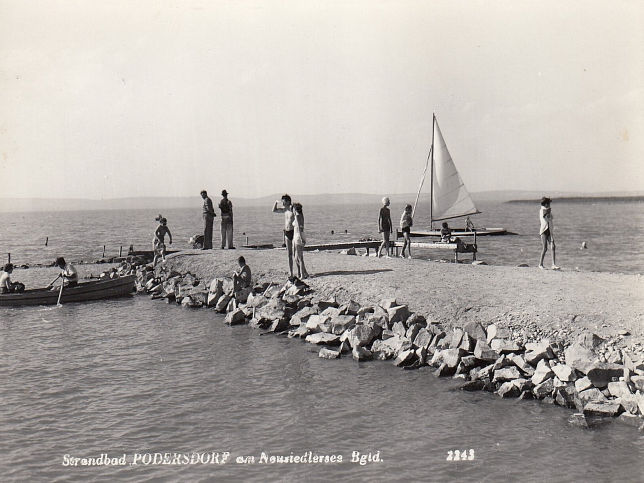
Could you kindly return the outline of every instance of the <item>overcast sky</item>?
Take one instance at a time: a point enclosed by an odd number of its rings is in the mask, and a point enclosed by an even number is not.
[[[0,197],[66,197],[191,196],[206,188],[215,193],[226,187],[233,197],[255,197],[283,191],[298,193],[408,193],[416,190],[431,141],[431,113],[435,112],[446,142],[468,190],[619,191],[644,189],[644,2],[634,1],[344,1],[44,1],[0,0]]]

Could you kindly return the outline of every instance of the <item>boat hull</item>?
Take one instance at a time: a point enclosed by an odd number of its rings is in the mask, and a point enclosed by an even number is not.
[[[511,234],[504,228],[482,228],[475,231],[476,232],[463,229],[451,229],[451,237],[458,237],[475,236],[493,236],[506,235]],[[441,233],[440,230],[428,230],[426,231],[412,231],[410,234],[411,237],[424,237],[431,236],[440,237]],[[399,230],[398,237],[402,236],[402,234]]]
[[[74,287],[68,288],[64,288],[61,298],[61,303],[81,302],[106,299],[124,296],[132,294],[135,289],[135,275],[128,275],[130,276],[81,283]],[[59,290],[39,289],[26,290],[22,293],[0,294],[0,307],[15,306],[25,306],[54,305],[58,303]]]

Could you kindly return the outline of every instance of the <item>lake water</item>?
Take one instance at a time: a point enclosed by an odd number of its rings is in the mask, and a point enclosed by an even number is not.
[[[319,360],[316,348],[297,340],[262,335],[246,326],[229,328],[212,311],[184,309],[140,296],[110,301],[66,305],[60,308],[0,308],[0,473],[3,481],[198,481],[213,480],[274,481],[326,481],[334,479],[369,481],[576,481],[637,481],[644,472],[644,436],[628,426],[613,424],[587,431],[567,424],[571,411],[531,401],[503,400],[488,393],[462,393],[456,380],[435,378],[429,369],[404,371],[387,362],[356,363],[349,359]],[[119,245],[149,248],[156,212],[134,211],[0,214],[0,251],[11,252],[15,263],[50,262],[58,254],[77,261],[99,258],[106,243],[109,256],[118,254]],[[595,204],[577,203],[554,205],[560,266],[571,269],[640,273],[644,267],[641,240],[644,217],[641,203]],[[529,204],[489,206],[479,224],[504,227],[521,235],[479,239],[480,258],[494,264],[536,263],[539,252],[537,209]],[[317,242],[377,235],[373,229],[378,211],[371,206],[339,207],[305,207],[309,239]],[[236,242],[241,246],[246,231],[251,243],[280,243],[281,216],[271,214],[269,208],[236,209]],[[231,452],[231,459],[224,465],[129,465],[136,453]],[[195,210],[169,210],[165,213],[179,249],[201,226],[199,207]],[[309,450],[318,455],[342,455],[343,463],[315,464],[259,464],[260,455],[302,455]],[[103,452],[114,458],[127,454],[126,467],[63,467],[64,457],[99,457]],[[378,453],[383,461],[362,465],[351,462],[352,451]],[[449,451],[473,451],[473,460],[448,461]],[[36,270],[18,271],[13,276],[37,285]],[[236,457],[255,456],[256,464],[237,464]],[[588,241],[589,250],[578,250],[582,241]]]

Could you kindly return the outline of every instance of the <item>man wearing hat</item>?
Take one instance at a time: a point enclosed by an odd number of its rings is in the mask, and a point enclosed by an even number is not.
[[[206,189],[201,191],[201,196],[204,201],[203,206],[204,232],[203,250],[212,249],[212,240],[213,222],[216,215],[214,211],[212,200],[208,197]]]
[[[224,249],[227,244],[228,249],[234,249],[233,242],[233,210],[231,201],[227,198],[228,194],[225,189],[221,192],[222,198],[219,204],[219,207],[221,215],[221,248]]]

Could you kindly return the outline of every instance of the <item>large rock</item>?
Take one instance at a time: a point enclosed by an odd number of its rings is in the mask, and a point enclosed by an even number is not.
[[[554,388],[552,379],[548,379],[543,382],[539,384],[536,384],[532,391],[535,397],[539,399],[542,399],[548,396],[553,392]]]
[[[481,340],[486,341],[486,332],[482,325],[479,322],[473,321],[468,322],[463,328],[464,332],[468,334],[472,339],[477,340]]]
[[[283,301],[275,298],[270,300],[267,304],[256,309],[255,313],[255,317],[259,319],[264,319],[272,321],[278,319],[287,318],[286,307]]]
[[[457,348],[460,346],[462,339],[464,333],[462,329],[458,328],[454,328],[452,332],[450,342],[448,347],[452,349]]]
[[[306,337],[306,342],[313,344],[340,345],[340,336],[333,334],[321,332],[311,334]]]
[[[385,360],[393,358],[395,354],[394,350],[390,346],[385,344],[383,340],[377,339],[372,343],[371,351],[374,357],[379,360]]]
[[[530,348],[529,352],[526,352],[524,356],[525,360],[530,364],[534,366],[542,359],[554,359],[554,353],[550,345],[547,341],[543,341],[540,343]],[[526,349],[528,349],[528,345],[526,343]]]
[[[565,350],[564,354],[566,365],[585,374],[590,366],[597,361],[597,357],[593,351],[579,344],[573,344]]]
[[[408,328],[406,334],[405,332],[405,337],[410,340],[414,341],[421,328],[425,328],[420,324],[415,323],[413,324],[409,324],[408,322]]]
[[[580,378],[575,381],[575,388],[577,392],[579,392],[583,391],[592,387],[592,383],[589,378],[585,376],[581,378]]]
[[[336,317],[340,315],[340,309],[335,307],[327,307],[327,308],[321,311],[319,315],[324,316],[331,318],[332,318]]]
[[[595,388],[591,388],[577,393],[575,397],[575,404],[578,410],[582,411],[588,403],[596,403],[607,402],[606,398],[599,389]]]
[[[281,319],[275,319],[272,323],[269,330],[272,332],[282,332],[289,329],[290,325],[288,319],[283,318]]]
[[[637,375],[631,377],[631,381],[633,384],[636,390],[640,390],[639,391],[644,393],[644,376]]]
[[[391,307],[387,310],[390,324],[394,324],[396,322],[400,322],[405,323],[411,314],[407,306],[405,305],[401,305],[399,306],[395,306]]]
[[[622,406],[618,403],[612,402],[606,401],[608,402],[591,402],[586,405],[583,410],[584,416],[589,417],[589,416],[600,417],[614,417],[618,415],[622,410]]]
[[[403,366],[410,365],[415,359],[415,352],[412,348],[408,350],[405,350],[400,352],[394,361],[394,365],[399,366]]]
[[[318,354],[320,358],[331,359],[335,359],[339,358],[341,354],[339,350],[333,350],[326,348],[321,348]]]
[[[517,368],[513,366],[511,367],[504,368],[494,371],[493,382],[499,382],[510,381],[521,378],[521,376]]]
[[[413,346],[420,348],[428,348],[434,335],[426,328],[421,328],[418,332],[416,336],[413,340]]]
[[[602,388],[606,387],[613,377],[618,377],[623,375],[623,367],[617,364],[605,363],[596,363],[586,368],[587,370],[586,375],[594,386],[598,388]]]
[[[372,353],[367,349],[363,347],[354,347],[352,351],[352,358],[355,360],[360,361],[367,360],[371,360],[373,357]]]
[[[446,363],[442,363],[434,373],[436,376],[441,377],[445,377],[452,376],[455,372],[455,368],[449,367]]]
[[[441,353],[440,358],[441,362],[445,364],[450,368],[456,369],[460,361],[461,357],[467,354],[466,352],[461,349],[458,348],[454,349],[445,349],[439,352]]]
[[[533,384],[537,385],[541,384],[547,380],[552,379],[554,374],[550,367],[546,364],[538,364],[536,369],[534,373],[531,377],[531,380]]]
[[[367,346],[379,335],[379,331],[380,327],[376,325],[357,324],[352,330],[349,342],[353,347],[360,346]]]
[[[474,380],[466,382],[462,387],[461,385],[461,390],[466,391],[479,391],[483,389],[484,387],[484,382],[481,380]]]
[[[577,380],[577,377],[574,370],[570,366],[563,364],[557,364],[552,366],[552,370],[559,379],[564,382],[573,382]]]
[[[352,300],[351,300],[339,306],[340,315],[350,315],[357,316],[360,309],[360,305],[356,302]]]
[[[316,314],[316,310],[311,306],[306,306],[298,311],[292,316],[290,321],[290,325],[294,326],[298,326],[306,323],[311,316]]]
[[[521,392],[519,388],[513,382],[509,381],[502,384],[497,391],[498,395],[504,398],[517,397],[519,396]]]
[[[379,306],[383,308],[387,312],[390,308],[398,305],[395,299],[391,298],[387,298],[389,299],[384,299],[380,301]]]
[[[230,302],[232,296],[233,295],[229,293],[225,293],[221,295],[221,296],[218,300],[215,306],[216,311],[221,313],[225,312],[229,302]],[[185,297],[188,298],[190,297]]]
[[[417,324],[421,327],[427,327],[427,322],[425,317],[417,313],[412,313],[409,317],[406,322],[409,328],[410,327],[415,324]]]
[[[531,377],[535,373],[535,369],[526,362],[523,357],[517,354],[509,354],[507,357],[521,372],[527,376]]]
[[[476,340],[471,337],[467,332],[464,332],[461,342],[462,343],[458,346],[462,349],[468,352],[472,352],[474,348],[476,343]]]
[[[215,306],[217,302],[223,293],[223,281],[220,279],[213,279],[210,285],[207,300],[207,306]]]
[[[501,339],[492,339],[489,345],[491,349],[501,354],[507,354],[516,352],[520,352],[522,349],[517,342],[509,340]]]
[[[309,335],[309,331],[306,327],[306,325],[301,325],[295,329],[290,331],[288,335],[289,338],[295,338],[293,337],[303,338]]]
[[[619,403],[629,414],[637,415],[639,410],[638,406],[640,402],[640,400],[644,400],[644,396],[631,394],[629,393],[615,399],[614,402]]]
[[[332,307],[336,308],[339,306],[335,298],[330,298],[332,299],[322,300],[318,301],[317,304],[319,311],[321,312],[325,310],[330,307]]]
[[[331,333],[331,317],[320,314],[314,314],[309,317],[306,323],[307,329],[311,332],[320,332]]]
[[[392,331],[397,335],[401,337],[405,337],[407,329],[406,328],[403,322],[399,321],[393,323],[392,327]]]
[[[492,362],[497,360],[498,354],[490,348],[486,342],[478,340],[474,349],[474,354],[476,358],[482,361],[487,362]]]
[[[581,333],[577,339],[576,343],[586,348],[591,349],[595,349],[605,341],[601,337],[593,333],[589,332]]]
[[[562,407],[575,408],[575,390],[573,384],[569,383],[569,384],[563,386],[555,389],[555,402]]]
[[[628,396],[632,395],[627,383],[623,381],[616,382],[608,382],[607,388],[611,395],[615,397],[619,397]]]
[[[228,313],[225,318],[225,323],[229,325],[238,325],[246,322],[244,311],[238,308],[238,309]]]
[[[355,326],[356,320],[355,315],[337,315],[331,319],[331,332],[339,335]]]

